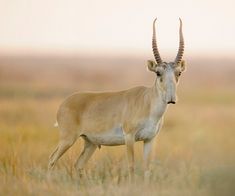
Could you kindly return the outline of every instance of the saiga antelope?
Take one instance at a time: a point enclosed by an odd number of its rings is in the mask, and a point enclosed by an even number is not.
[[[163,120],[163,116],[167,108],[167,104],[176,104],[176,90],[180,75],[185,69],[185,63],[182,59],[184,48],[184,42],[182,30],[182,22],[180,18],[179,38],[180,37],[178,53],[174,62],[163,62],[160,56],[157,45],[155,27],[156,18],[153,23],[153,28],[152,47],[154,55],[156,61],[149,60],[147,65],[149,70],[156,74],[156,78],[152,87],[139,86],[134,88],[117,92],[108,92],[96,93],[86,92],[73,94],[64,101],[60,106],[57,115],[57,121],[60,132],[60,142],[49,158],[49,171],[53,168],[58,160],[75,142],[80,135],[84,140],[84,148],[81,154],[77,160],[75,167],[81,175],[84,166],[96,149],[102,145],[107,146],[126,145],[129,171],[132,180],[134,173],[134,143],[137,141],[143,141],[144,147],[143,154],[145,175],[148,175],[149,169],[150,154],[154,138],[161,128]]]

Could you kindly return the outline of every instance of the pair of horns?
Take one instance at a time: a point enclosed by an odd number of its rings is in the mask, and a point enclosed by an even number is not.
[[[184,50],[184,41],[182,29],[182,21],[179,17],[180,22],[179,35],[180,39],[179,43],[179,47],[177,55],[175,59],[175,64],[177,64],[181,62],[183,56]],[[152,43],[152,47],[155,59],[157,63],[157,64],[161,64],[162,62],[159,51],[158,50],[156,38],[155,21],[156,23],[157,17],[153,22],[153,32]]]

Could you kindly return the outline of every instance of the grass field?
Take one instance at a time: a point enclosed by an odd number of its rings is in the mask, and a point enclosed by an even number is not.
[[[143,60],[132,61],[127,59],[120,60],[114,59],[105,59],[114,66],[101,66],[102,62],[96,61],[96,66],[87,64],[92,63],[84,59],[79,61],[66,59],[60,61],[33,59],[27,60],[2,58],[0,66],[0,195],[158,195],[162,196],[175,195],[183,196],[196,195],[231,196],[235,194],[235,97],[234,60],[227,61],[222,67],[222,59],[213,62],[209,60],[197,61],[191,60],[188,70],[182,77],[178,92],[179,102],[175,105],[168,108],[163,127],[156,139],[155,153],[151,165],[152,174],[150,184],[143,183],[142,155],[142,142],[136,143],[136,183],[128,184],[127,160],[124,147],[104,147],[96,151],[86,167],[86,181],[78,181],[73,165],[81,151],[83,143],[81,139],[62,157],[56,166],[51,181],[46,178],[48,158],[58,141],[59,132],[53,126],[57,109],[62,100],[72,92],[82,90],[116,90],[128,88],[137,85],[151,85],[155,77],[145,69]],[[127,67],[122,63],[127,61],[131,65]],[[50,65],[56,61],[56,65]]]

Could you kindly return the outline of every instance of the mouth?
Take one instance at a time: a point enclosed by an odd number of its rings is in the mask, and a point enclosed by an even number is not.
[[[171,100],[172,101],[168,101],[167,104],[176,104],[176,102]]]

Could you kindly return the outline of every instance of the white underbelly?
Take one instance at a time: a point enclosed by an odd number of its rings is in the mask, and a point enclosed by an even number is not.
[[[104,145],[111,146],[120,145],[124,145],[125,143],[125,141],[122,126],[118,126],[114,128],[113,128],[110,130],[104,132],[98,133],[87,133],[86,136],[90,142],[91,142],[97,145]]]
[[[97,145],[115,146],[116,145],[124,145],[125,143],[124,130],[123,132],[122,125],[118,125],[120,126],[115,127],[110,130],[98,133],[87,133],[85,134],[88,140],[93,143]],[[155,122],[154,120],[148,120],[150,119],[147,120],[140,123],[136,131],[135,138],[136,141],[141,141],[150,140],[155,137],[159,130],[159,122]]]

